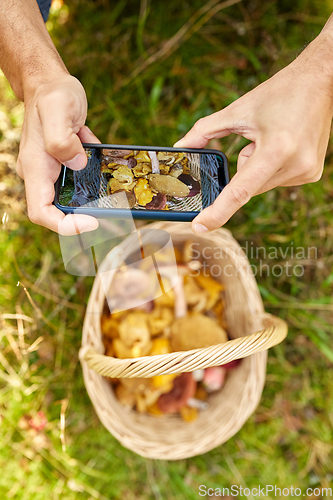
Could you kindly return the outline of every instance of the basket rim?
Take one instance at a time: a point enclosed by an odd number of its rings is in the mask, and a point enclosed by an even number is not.
[[[224,343],[202,348],[143,357],[122,359],[109,356],[99,353],[88,345],[81,347],[79,354],[80,362],[86,362],[89,367],[101,375],[112,378],[150,378],[154,376],[167,374],[189,372],[214,366],[220,366],[236,359],[240,359],[265,350],[283,341],[287,335],[288,329],[286,321],[266,313],[261,318],[271,324],[259,331],[249,335],[230,340]]]

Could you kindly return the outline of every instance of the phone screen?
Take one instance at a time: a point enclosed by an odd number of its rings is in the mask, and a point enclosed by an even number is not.
[[[173,151],[158,151],[131,149],[107,149],[103,147],[85,147],[88,160],[87,165],[82,171],[74,171],[64,166],[60,180],[59,199],[60,205],[68,207],[78,207],[107,208],[141,210],[165,210],[183,212],[200,211],[207,206],[211,205],[226,184],[224,158],[219,154],[210,152],[204,153]]]

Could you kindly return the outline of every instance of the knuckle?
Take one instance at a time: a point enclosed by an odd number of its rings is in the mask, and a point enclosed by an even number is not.
[[[50,138],[46,138],[44,139],[45,143],[45,148],[48,153],[55,157],[56,157],[66,151],[71,147],[72,143],[71,137],[61,138],[63,139],[58,139],[54,137]]]
[[[250,199],[251,197],[248,190],[245,186],[233,186],[231,187],[230,188],[229,193],[232,203],[238,206],[242,206],[247,203]]]
[[[317,172],[313,175],[312,176],[309,182],[312,183],[318,182],[322,177],[323,170],[321,170]]]
[[[295,153],[297,148],[296,146],[296,142],[292,135],[288,132],[282,132],[284,133],[280,133],[279,140],[279,144],[280,148],[284,153],[287,156],[291,156]]]
[[[63,88],[54,88],[50,90],[49,90],[40,96],[39,102],[39,106],[45,106],[46,108],[50,107],[54,107],[55,103],[57,103],[57,105],[62,105],[60,104],[64,103],[68,104],[68,98]]]
[[[194,124],[193,129],[196,132],[202,134],[205,132],[206,126],[206,120],[204,116],[203,118],[201,118]]]
[[[304,179],[309,181],[317,175],[318,171],[318,164],[317,159],[315,156],[307,155],[302,159],[301,166],[301,174],[304,178]]]
[[[30,207],[30,209],[28,206],[28,216],[30,221],[35,224],[41,225],[41,220],[39,211]]]
[[[280,131],[275,134],[274,139],[274,147],[272,144],[272,151],[277,157],[282,158],[290,158],[295,154],[297,150],[296,141],[289,132],[285,132]]]

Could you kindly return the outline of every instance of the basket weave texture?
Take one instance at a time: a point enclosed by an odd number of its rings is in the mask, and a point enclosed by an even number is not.
[[[214,277],[225,285],[225,316],[230,340],[226,343],[190,351],[123,360],[105,356],[102,340],[100,321],[105,299],[105,294],[98,273],[93,286],[84,323],[80,356],[86,388],[96,411],[102,423],[124,446],[144,457],[159,459],[174,460],[186,458],[207,452],[225,442],[237,433],[255,410],[260,400],[265,381],[267,352],[268,348],[281,342],[287,336],[287,327],[284,321],[265,313],[261,297],[247,258],[228,230],[221,229],[203,237],[195,236],[187,223],[157,222],[148,227],[168,231],[174,244],[182,244],[189,240],[197,243],[196,249],[205,249],[205,257],[212,271],[220,269],[220,275]],[[235,370],[230,371],[222,390],[210,396],[207,409],[200,411],[197,420],[189,423],[183,421],[179,415],[165,415],[158,418],[148,414],[140,414],[123,406],[117,399],[110,384],[103,376],[116,377],[150,377],[161,374],[191,371],[210,366],[217,366],[239,358],[245,358]],[[119,245],[124,261],[133,251],[127,239]],[[106,264],[108,257],[116,254],[112,251],[105,259]],[[218,250],[223,249],[222,257]]]

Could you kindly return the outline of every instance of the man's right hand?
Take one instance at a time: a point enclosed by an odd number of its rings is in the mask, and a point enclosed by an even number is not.
[[[60,174],[62,163],[73,170],[80,170],[86,166],[87,158],[81,142],[96,143],[101,143],[85,125],[87,111],[87,102],[85,92],[80,82],[65,71],[59,71],[59,76],[53,77],[51,81],[45,81],[39,85],[35,91],[25,94],[25,115],[16,172],[24,179],[25,184],[29,219],[33,222],[65,235],[70,235],[92,230],[98,227],[98,219],[85,215],[65,215],[53,205],[55,191],[54,185]]]

